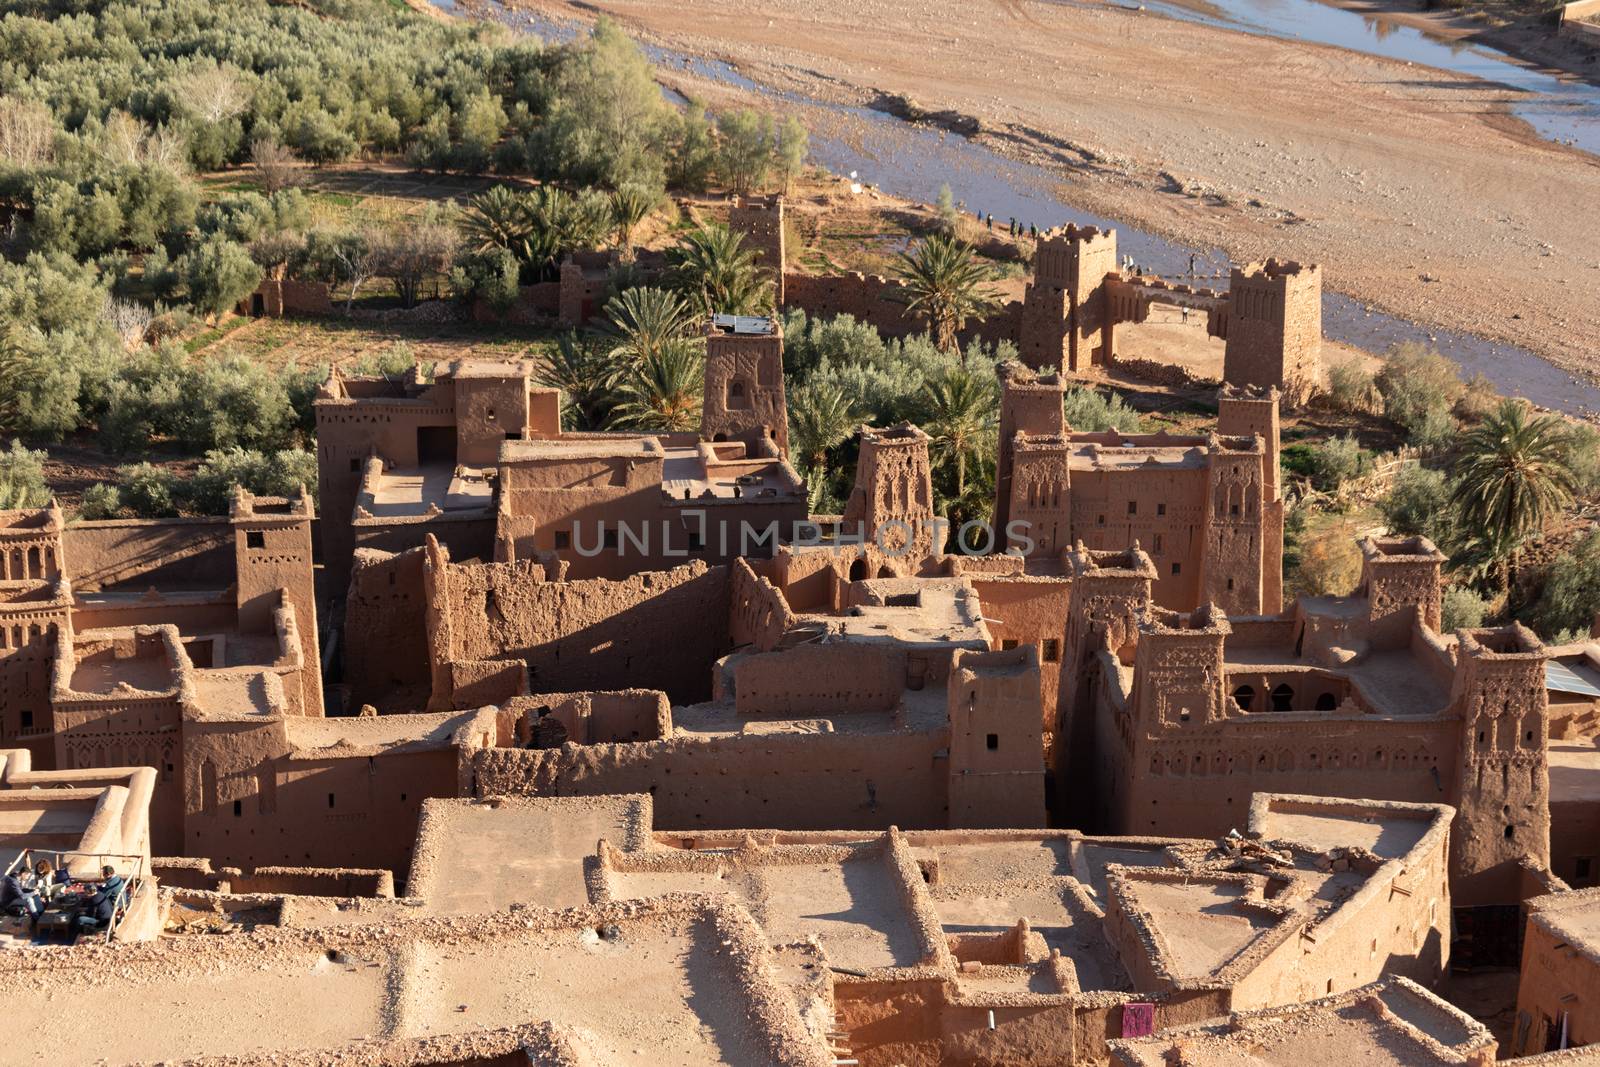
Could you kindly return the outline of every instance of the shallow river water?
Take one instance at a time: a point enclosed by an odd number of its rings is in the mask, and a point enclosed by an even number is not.
[[[1012,160],[959,136],[921,126],[875,110],[820,101],[756,83],[724,62],[695,57],[654,46],[645,49],[656,65],[691,70],[697,75],[779,100],[789,100],[836,113],[853,132],[848,138],[812,128],[810,160],[836,174],[852,174],[892,195],[927,203],[934,202],[942,185],[948,185],[956,201],[1001,221],[1012,218],[1044,229],[1070,223],[1116,228],[1119,254],[1129,256],[1144,272],[1186,282],[1192,265],[1204,287],[1226,289],[1226,254],[1219,248],[1190,247],[1069,205],[1060,198],[1061,180],[1045,168]],[[1453,331],[1422,326],[1368,307],[1350,297],[1325,289],[1323,301],[1323,333],[1328,338],[1376,353],[1407,340],[1427,343],[1459,364],[1467,375],[1481,374],[1504,394],[1524,397],[1538,404],[1574,414],[1600,411],[1600,388],[1558,368],[1528,350]],[[498,18],[512,28],[551,41],[571,39],[577,27],[495,7]],[[1227,0],[1239,4],[1307,3],[1324,9],[1314,0]],[[441,9],[454,10],[454,0],[433,0]]]

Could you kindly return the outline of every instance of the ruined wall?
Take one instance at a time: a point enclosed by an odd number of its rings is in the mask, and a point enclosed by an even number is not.
[[[1043,730],[1055,732],[1066,640],[1066,626],[1072,586],[1070,579],[1026,575],[1004,576],[969,575],[983,609],[995,651],[1026,645],[1038,647],[1041,662],[1040,691]]]
[[[734,196],[729,208],[729,228],[743,236],[742,247],[757,252],[756,264],[773,278],[775,287],[775,303],[781,307],[785,304],[786,245],[784,199],[782,195],[768,196]]]
[[[401,687],[425,687],[431,682],[425,624],[424,553],[420,547],[394,556],[365,550],[356,554],[345,608],[343,658],[343,675],[356,704],[376,702],[383,694]]]
[[[658,830],[733,829],[755,825],[780,829],[835,829],[940,828],[946,825],[946,762],[937,754],[947,745],[947,730],[884,734],[814,733],[671,739],[663,742],[572,746],[549,750],[490,749],[474,754],[475,796],[502,794],[552,796],[651,793]]]
[[[1037,648],[1027,646],[1000,652],[959,651],[954,654],[947,690],[947,711],[950,735],[949,819],[951,827],[1031,827],[1045,824],[1045,782],[1040,702],[1040,667]]]
[[[532,692],[605,690],[624,680],[633,687],[665,690],[677,703],[703,700],[709,695],[713,662],[729,650],[729,579],[726,567],[710,567],[698,561],[666,571],[645,572],[617,581],[590,579],[562,582],[530,580],[531,568],[542,564],[442,564],[428,573],[427,627],[435,676],[433,703],[438,709],[452,706],[452,698],[438,670],[449,661],[517,658],[526,663]],[[374,654],[364,646],[358,654]]]
[[[741,558],[730,564],[730,640],[734,647],[750,645],[757,651],[770,651],[777,647],[784,635],[795,623],[796,619],[782,593],[764,576],[756,574],[745,560]]]
[[[262,281],[253,293],[239,302],[236,309],[239,315],[281,317],[287,314],[332,315],[334,310],[330,297],[330,288],[327,283],[268,278]]]

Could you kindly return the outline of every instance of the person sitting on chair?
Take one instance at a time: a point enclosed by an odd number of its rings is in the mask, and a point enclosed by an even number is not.
[[[7,874],[0,878],[0,912],[20,913],[25,914],[31,919],[35,918],[41,907],[38,897],[34,891],[32,876],[24,870],[21,874]]]
[[[95,931],[109,928],[126,888],[126,883],[116,872],[114,867],[107,865],[102,868],[102,881],[98,890],[86,900],[75,917],[75,927],[79,930]]]

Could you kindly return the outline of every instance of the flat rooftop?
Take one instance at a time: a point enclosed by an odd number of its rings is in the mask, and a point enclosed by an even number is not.
[[[630,847],[638,834],[648,831],[649,807],[638,795],[526,799],[507,797],[484,803],[432,799],[424,801],[409,893],[425,901],[425,915],[459,915],[500,911],[516,903],[558,908],[577,907],[590,903],[583,863],[573,859],[591,854],[602,839],[619,847]]]
[[[803,617],[807,619],[826,618],[831,638],[863,642],[892,641],[919,644],[931,643],[989,648],[989,633],[983,622],[983,610],[978,596],[966,578],[902,579],[870,579],[861,583],[868,598],[878,602],[854,606],[837,615]]]
[[[285,719],[285,731],[290,745],[300,755],[313,756],[322,749],[341,749],[343,754],[353,754],[351,750],[368,751],[407,749],[423,750],[448,748],[458,730],[477,723],[490,732],[492,741],[494,714],[492,710],[388,715],[366,717],[332,717],[290,716]]]
[[[86,694],[109,695],[124,687],[144,692],[167,692],[177,685],[176,670],[163,650],[141,650],[141,654],[118,658],[110,647],[78,655],[69,686],[73,691]]]
[[[1600,964],[1600,889],[1587,888],[1538,897],[1528,902],[1529,920],[1545,928],[1569,946],[1574,952],[1581,953],[1593,964]]]
[[[750,989],[749,951],[738,922],[701,903],[662,902],[652,907],[605,907],[461,920],[436,919],[314,931],[259,930],[248,938],[170,941],[80,950],[70,970],[50,953],[31,953],[7,973],[7,1010],[30,1021],[7,1035],[10,1062],[47,1062],[68,1049],[74,1063],[136,1064],[214,1056],[279,1057],[302,1050],[321,1050],[327,1058],[379,1062],[371,1044],[548,1022],[566,1031],[591,1062],[632,1067],[815,1062],[774,1056],[773,1015],[792,1035],[800,1030],[798,1014],[769,988]],[[62,1010],[63,1003],[94,1004],[93,1010]]]
[[[1070,440],[1068,455],[1069,469],[1086,471],[1101,470],[1166,469],[1200,470],[1209,464],[1209,457],[1204,447],[1173,445],[1149,446],[1132,444],[1114,445]]]
[[[754,498],[781,498],[790,500],[803,493],[804,487],[786,474],[781,460],[743,460],[707,466],[696,447],[666,447],[661,491],[670,499],[692,501],[706,498],[707,492],[714,499]]]
[[[1379,714],[1397,717],[1427,717],[1439,714],[1450,704],[1450,695],[1410,650],[1402,649],[1370,652],[1351,665],[1334,667],[1295,657],[1290,647],[1247,647],[1225,647],[1224,672],[1271,673],[1278,670],[1306,670],[1349,680],[1358,694]]]
[[[1557,741],[1551,740],[1547,752],[1550,782],[1550,800],[1553,805],[1600,801],[1600,749],[1590,740]]]
[[[665,452],[657,437],[646,435],[591,434],[587,435],[565,435],[559,438],[524,440],[507,440],[501,444],[500,461],[510,463],[548,461],[569,461],[582,458],[636,458],[661,459]]]
[[[906,731],[938,729],[947,722],[946,691],[943,687],[917,691],[905,690],[897,707],[887,710],[852,711],[847,713],[820,712],[815,715],[795,714],[761,714],[738,711],[734,700],[713,701],[672,708],[674,736],[692,737],[703,740],[738,735],[790,733],[893,734]]]
[[[376,519],[389,519],[426,516],[434,506],[446,512],[486,509],[493,505],[494,494],[492,485],[479,471],[443,465],[432,465],[418,468],[386,470],[364,485],[361,503]]]
[[[1465,1064],[1471,1055],[1484,1052],[1492,1059],[1496,1043],[1487,1028],[1414,983],[1396,977],[1336,996],[1300,1005],[1233,1015],[1227,1023],[1181,1028],[1150,1038],[1112,1042],[1112,1062],[1127,1067],[1168,1067],[1176,1061],[1190,1067],[1252,1067],[1339,1064],[1360,1064],[1372,1067],[1440,1067]]]

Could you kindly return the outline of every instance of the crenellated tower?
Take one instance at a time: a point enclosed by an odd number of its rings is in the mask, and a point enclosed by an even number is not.
[[[1032,368],[1053,367],[1076,374],[1093,366],[1109,364],[1111,356],[1108,343],[1110,318],[1104,278],[1117,270],[1117,246],[1115,230],[1102,231],[1095,227],[1070,225],[1040,237],[1035,254],[1033,279],[1025,289],[1019,347],[1023,361]]]

